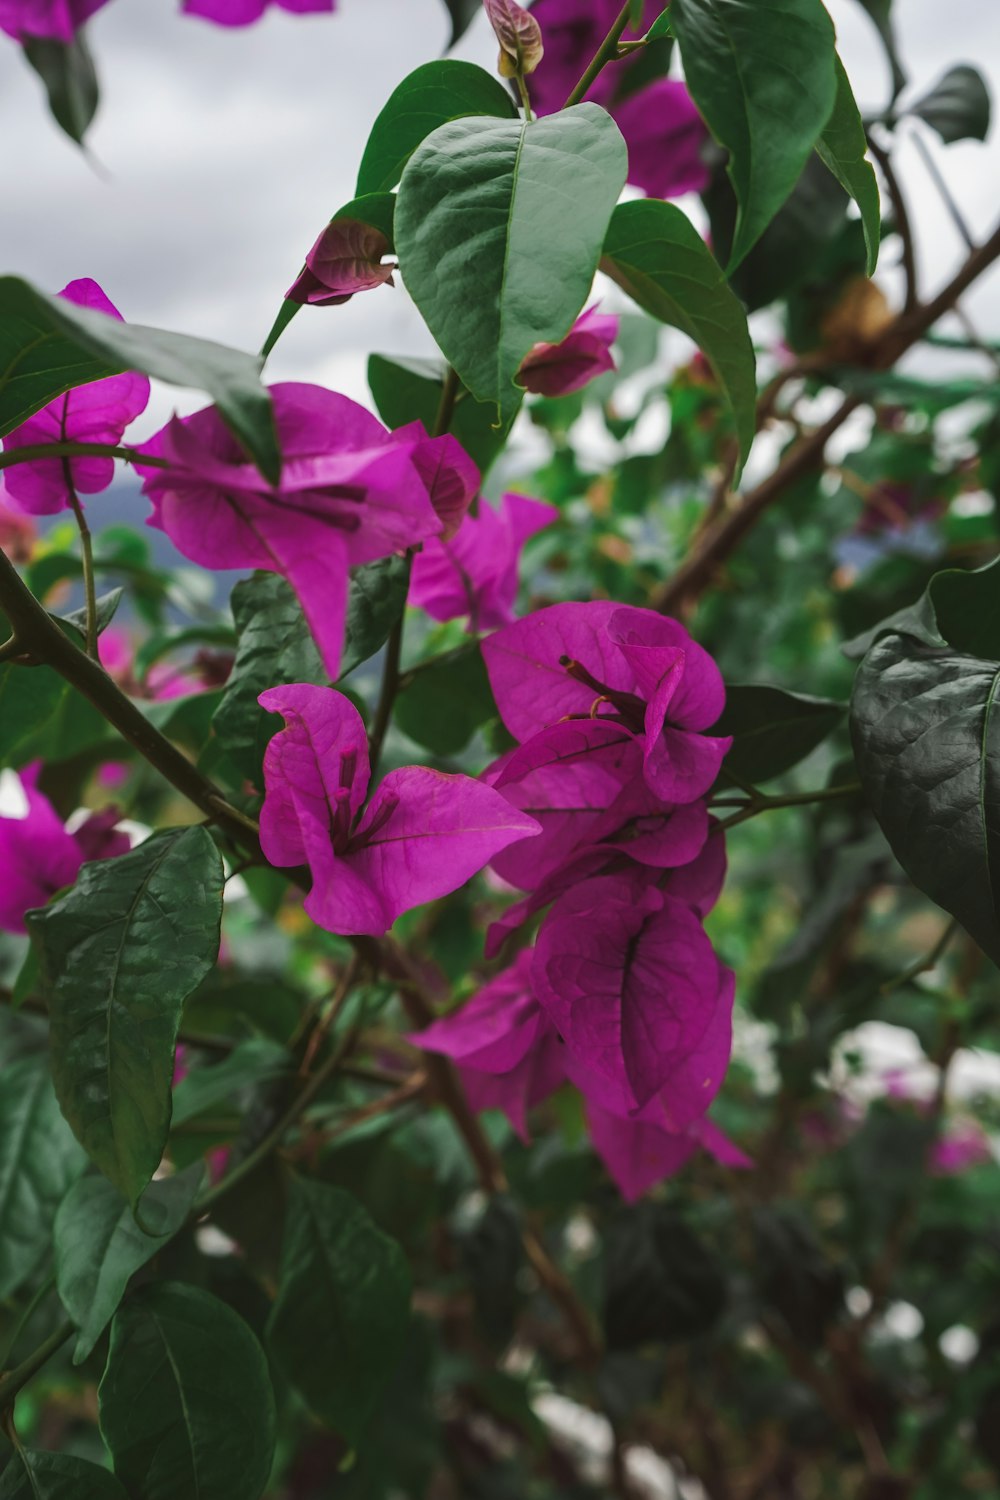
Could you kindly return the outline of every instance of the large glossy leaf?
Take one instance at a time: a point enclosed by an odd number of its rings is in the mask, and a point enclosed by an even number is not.
[[[36,1055],[5,1065],[0,1074],[0,1299],[11,1297],[38,1268],[48,1251],[57,1207],[86,1166],[86,1158],[59,1110],[45,1055]]]
[[[128,1500],[127,1494],[115,1476],[91,1462],[65,1454],[26,1451],[20,1456],[12,1457],[0,1480],[0,1500]]]
[[[26,38],[23,47],[24,56],[40,78],[45,88],[51,113],[58,124],[74,141],[80,144],[95,115],[99,99],[99,87],[94,65],[83,34],[78,32],[71,42],[67,43],[51,38]]]
[[[275,1440],[274,1398],[264,1352],[245,1322],[224,1303],[194,1286],[170,1282],[148,1285],[129,1298],[114,1319],[107,1367],[99,1389],[101,1429],[113,1456],[115,1471],[132,1493],[153,1500],[258,1500],[268,1482]]]
[[[480,118],[456,120],[436,130],[414,153],[403,175],[396,215],[396,240],[402,277],[442,351],[476,399],[495,403],[502,422],[514,415],[523,396],[513,380],[525,356],[537,342],[559,342],[569,331],[589,294],[612,211],[627,176],[627,148],[616,125],[598,105],[584,104],[531,123]]]
[[[790,194],[833,110],[836,94],[834,29],[821,0],[675,0],[670,7],[674,33],[681,48],[686,80],[696,103],[717,140],[730,151],[729,172],[740,204],[729,269],[738,265]]]
[[[36,411],[69,389],[125,370],[135,370],[174,385],[206,391],[237,438],[267,477],[277,481],[281,462],[269,396],[259,380],[259,359],[200,339],[121,322],[42,293],[17,276],[0,277],[0,435],[10,432]]]
[[[379,651],[404,612],[409,585],[410,567],[405,558],[389,557],[358,568],[351,578],[345,627],[345,641],[341,667],[341,678]]]
[[[278,1366],[317,1415],[356,1446],[400,1355],[407,1328],[410,1291],[409,1271],[399,1246],[376,1227],[360,1204],[349,1193],[325,1184],[298,1179],[293,1183],[283,1251],[279,1292],[268,1327],[268,1345]]]
[[[976,573],[947,572],[936,575],[919,607],[887,622],[866,653],[856,676],[851,718],[857,764],[867,798],[897,859],[917,886],[958,919],[991,958],[1000,963],[1000,716],[996,710],[1000,680],[1000,564]]]
[[[836,60],[837,93],[833,112],[817,144],[818,155],[857,204],[861,214],[867,254],[866,270],[870,277],[877,265],[881,231],[881,208],[878,184],[873,167],[867,158],[867,145],[864,127],[846,71],[838,56]]]
[[[153,838],[128,854],[84,866],[72,891],[29,919],[50,1003],[53,1078],[63,1113],[94,1162],[134,1206],[159,1165],[169,1129],[174,1052],[182,1004],[214,965],[219,948],[223,885],[222,859],[206,828],[195,827]]]
[[[444,372],[439,363],[420,359],[390,358],[376,354],[370,357],[368,365],[368,383],[379,414],[390,428],[397,428],[416,420],[422,421],[428,432],[433,431],[442,396]],[[449,430],[456,437],[484,475],[505,446],[510,423],[495,426],[496,412],[494,406],[474,400],[464,389],[457,400]]]
[[[826,699],[792,693],[766,685],[728,685],[726,693],[726,707],[721,718],[713,728],[713,734],[733,735],[733,745],[723,766],[750,783],[763,782],[782,774],[800,761],[827,737],[844,718],[845,705]]]
[[[495,78],[478,66],[463,61],[448,59],[428,63],[417,68],[394,90],[373,125],[360,166],[356,189],[358,195],[388,191],[398,184],[409,159],[426,137],[445,123],[467,116],[490,116],[507,120],[516,119],[517,112],[510,94]]]
[[[959,65],[948,70],[929,92],[908,108],[908,112],[916,115],[933,128],[946,144],[965,139],[984,141],[988,135],[991,115],[990,95],[980,71],[970,65]]]
[[[180,1174],[151,1183],[142,1198],[141,1213],[145,1231],[137,1225],[129,1205],[111,1182],[100,1176],[88,1176],[77,1182],[62,1202],[55,1224],[56,1283],[60,1299],[79,1331],[74,1350],[74,1364],[86,1359],[118,1308],[131,1276],[150,1261],[171,1239],[186,1221],[204,1172],[200,1163]]]
[[[682,330],[697,343],[709,361],[735,415],[742,457],[746,458],[754,437],[756,414],[756,370],[754,354],[743,307],[726,282],[718,264],[687,217],[673,205],[650,199],[622,204],[615,209],[605,243],[602,267],[643,309],[665,323]]]
[[[274,573],[258,573],[234,586],[231,602],[239,639],[234,667],[212,721],[216,736],[238,769],[256,785],[262,787],[262,761],[267,744],[275,730],[274,718],[260,707],[257,698],[268,687],[295,682],[326,683],[327,677],[298,600],[290,585]]]

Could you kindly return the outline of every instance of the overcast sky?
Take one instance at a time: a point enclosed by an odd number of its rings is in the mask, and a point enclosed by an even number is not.
[[[17,45],[0,35],[0,138],[6,143],[0,223],[0,266],[52,291],[82,274],[96,278],[128,319],[257,348],[308,246],[332,212],[352,197],[355,174],[369,126],[393,86],[415,66],[441,53],[447,32],[443,0],[342,0],[336,17],[294,17],[276,11],[255,27],[230,32],[178,14],[178,0],[112,0],[88,28],[102,79],[102,107],[90,140],[98,171],[53,127],[43,108],[38,81],[23,63]],[[364,400],[363,373],[367,352],[427,352],[427,336],[403,290],[361,296],[342,309],[304,311],[285,337],[271,365],[272,378],[315,379]],[[952,62],[975,61],[996,85],[1000,77],[1000,4],[980,0],[895,0],[903,55],[916,89],[923,90]],[[933,287],[957,262],[962,248],[912,147],[904,147],[899,164],[914,206],[922,276]],[[1000,131],[986,145],[962,144],[941,153],[954,190],[977,234],[990,228],[1000,200]],[[885,102],[888,75],[875,34],[857,0],[830,0],[842,51],[863,109]],[[966,300],[985,334],[1000,335],[1000,274]],[[483,21],[465,38],[459,53],[493,68],[496,48]],[[150,415],[161,418],[178,397],[163,391]],[[892,250],[881,275],[892,293]]]

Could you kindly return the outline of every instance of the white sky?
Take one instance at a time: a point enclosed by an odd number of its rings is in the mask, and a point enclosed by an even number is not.
[[[47,119],[37,80],[22,62],[17,45],[0,36],[0,137],[5,143],[0,239],[0,270],[21,273],[49,291],[82,274],[97,278],[128,319],[211,337],[246,349],[257,348],[306,249],[331,213],[353,196],[354,178],[369,125],[393,86],[415,66],[441,53],[448,32],[442,0],[343,0],[335,17],[294,17],[275,11],[256,27],[230,32],[178,14],[178,0],[114,0],[89,24],[104,100],[89,142],[102,168],[98,173]],[[428,338],[403,289],[362,296],[341,309],[304,311],[282,341],[270,367],[271,378],[315,379],[363,400],[366,353],[430,353]],[[916,90],[923,91],[951,62],[972,61],[1000,81],[1000,5],[987,0],[895,0],[903,54]],[[902,151],[900,167],[912,200],[925,285],[934,286],[956,264],[962,248],[911,146]],[[1000,208],[1000,129],[986,146],[966,142],[939,154],[974,231],[984,233]],[[872,26],[855,0],[829,0],[861,108],[878,106],[886,96],[886,68]],[[1000,274],[966,300],[985,334],[1000,335]],[[464,40],[459,53],[493,68],[496,47],[483,20]],[[160,421],[178,397],[163,391],[149,415]],[[890,294],[895,288],[889,249],[882,278]]]

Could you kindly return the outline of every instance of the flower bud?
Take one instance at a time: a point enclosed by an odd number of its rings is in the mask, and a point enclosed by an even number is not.
[[[541,29],[537,21],[515,0],[484,0],[485,9],[500,44],[499,69],[501,76],[508,78],[530,75],[537,67],[543,56],[543,43]]]

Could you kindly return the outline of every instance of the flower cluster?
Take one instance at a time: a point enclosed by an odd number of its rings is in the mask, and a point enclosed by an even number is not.
[[[689,191],[701,192],[708,184],[710,174],[704,158],[709,134],[683,82],[662,78],[636,86],[635,63],[622,62],[602,72],[586,96],[607,109],[615,119],[629,147],[629,181],[648,195],[666,199]],[[537,0],[531,13],[541,27],[546,51],[531,79],[531,102],[540,115],[561,110],[610,30],[621,8],[617,0]],[[658,0],[646,0],[641,25],[647,28],[663,8]]]
[[[22,43],[40,39],[70,44],[79,30],[109,0],[0,0],[0,30]],[[332,13],[336,7],[336,0],[183,0],[181,13],[198,17],[231,28],[247,26],[261,19],[265,12],[272,7],[295,14]]]
[[[721,888],[726,863],[722,834],[713,830],[705,799],[731,742],[705,734],[723,708],[723,687],[716,665],[679,624],[646,610],[595,602],[552,606],[500,630],[483,643],[484,656],[500,715],[519,745],[488,769],[485,780],[541,827],[537,837],[509,845],[491,860],[496,874],[527,893],[489,933],[488,954],[495,954],[507,935],[547,907],[535,944],[456,1015],[437,1022],[419,1038],[421,1046],[456,1058],[477,1107],[501,1107],[523,1134],[528,1110],[566,1079],[584,1094],[592,1140],[626,1197],[636,1197],[703,1147],[731,1166],[747,1162],[705,1116],[725,1076],[730,1050],[734,975],[720,963],[702,925]]]

